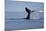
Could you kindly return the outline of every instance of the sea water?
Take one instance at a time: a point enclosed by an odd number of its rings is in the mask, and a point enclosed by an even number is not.
[[[28,15],[25,13],[20,12],[22,13],[18,12],[20,13],[17,12],[6,12],[5,15],[5,30],[7,31],[14,30],[18,30],[31,29],[37,29],[45,27],[44,26],[44,19],[43,18],[37,19],[31,19],[29,20],[25,19],[21,19],[24,18]]]

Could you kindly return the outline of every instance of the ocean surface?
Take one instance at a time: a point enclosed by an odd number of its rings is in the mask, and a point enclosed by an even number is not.
[[[19,30],[32,29],[39,29],[44,27],[44,19],[42,18],[38,19],[34,19],[26,20],[28,19],[23,19],[21,18],[25,18],[27,14],[25,13],[12,12],[5,12],[5,30],[8,31],[15,30]]]

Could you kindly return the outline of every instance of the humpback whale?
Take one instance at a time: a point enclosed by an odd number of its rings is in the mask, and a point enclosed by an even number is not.
[[[35,11],[32,11],[26,7],[25,10],[28,14],[27,15],[26,19],[30,19],[30,14]]]

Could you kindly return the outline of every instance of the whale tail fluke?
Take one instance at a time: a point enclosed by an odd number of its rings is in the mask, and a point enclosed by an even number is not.
[[[25,8],[25,9],[28,14],[26,18],[26,19],[30,19],[30,13],[34,12],[36,11],[32,11],[27,8]]]
[[[25,8],[27,13],[30,13],[30,10],[27,8]]]

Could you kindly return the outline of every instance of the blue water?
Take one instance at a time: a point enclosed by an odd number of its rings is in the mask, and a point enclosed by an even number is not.
[[[30,29],[37,29],[45,27],[44,26],[44,19],[43,18],[39,19],[29,19],[31,20],[23,19],[22,18],[26,17],[27,14],[26,13],[22,13],[10,12],[6,12],[6,17],[5,21],[6,27],[5,25],[6,31],[14,30],[18,30],[21,29],[19,30]]]

